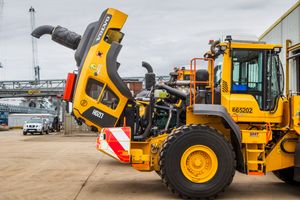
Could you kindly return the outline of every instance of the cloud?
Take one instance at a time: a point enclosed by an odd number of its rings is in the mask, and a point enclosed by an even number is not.
[[[265,30],[290,7],[294,4],[297,0],[268,0],[264,1],[256,0],[249,1],[239,0],[224,1],[214,0],[207,1],[191,0],[187,1],[181,0],[166,0],[162,1],[156,0],[149,1],[145,0],[129,0],[125,1],[117,0],[77,0],[54,0],[50,1],[30,0],[5,0],[3,19],[0,28],[0,60],[5,66],[5,70],[0,70],[1,77],[7,80],[16,79],[32,79],[30,23],[28,10],[31,5],[36,9],[36,25],[52,24],[64,26],[82,35],[88,23],[98,19],[104,9],[111,7],[121,10],[129,15],[123,30],[125,37],[123,41],[123,48],[118,59],[121,63],[120,74],[124,76],[141,76],[146,72],[141,66],[141,60],[149,61],[158,75],[167,75],[176,66],[188,64],[192,57],[201,57],[209,48],[207,44],[209,39],[217,39],[228,34],[239,35],[258,36]],[[43,37],[38,42],[38,53],[42,79],[65,78],[67,73],[75,69],[74,51],[56,44],[47,37]]]

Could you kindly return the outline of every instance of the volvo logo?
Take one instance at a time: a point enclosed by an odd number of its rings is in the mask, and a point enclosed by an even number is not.
[[[104,33],[110,21],[111,17],[111,15],[107,15],[103,21],[102,26],[101,26],[97,36],[95,42],[99,42],[102,37],[102,36]]]

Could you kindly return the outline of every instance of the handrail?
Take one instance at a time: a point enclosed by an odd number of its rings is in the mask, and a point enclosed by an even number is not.
[[[201,84],[210,86],[210,88],[212,96],[212,104],[214,104],[214,63],[214,59],[210,58],[193,58],[190,62],[190,73],[191,71],[190,78],[190,106],[197,101],[196,100],[196,95],[197,85],[201,85]],[[209,72],[209,77],[208,81],[197,81],[196,77],[197,67],[197,61],[211,61],[210,64],[208,64],[207,68]]]

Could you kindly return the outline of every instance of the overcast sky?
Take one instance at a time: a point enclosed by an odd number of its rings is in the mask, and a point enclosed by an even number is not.
[[[141,67],[141,61],[145,60],[151,64],[158,75],[166,75],[173,67],[188,64],[190,59],[194,57],[201,57],[209,48],[207,44],[209,39],[217,39],[228,34],[247,37],[259,36],[285,12],[298,0],[230,0],[226,1],[220,0],[140,0],[31,0],[4,0],[4,7],[2,16],[0,20],[0,62],[4,64],[4,69],[0,69],[0,80],[33,79],[32,58],[31,52],[30,19],[28,10],[32,5],[36,10],[36,25],[60,25],[82,34],[89,23],[98,19],[105,8],[111,7],[121,10],[129,15],[123,30],[125,36],[122,42],[123,47],[118,59],[121,64],[120,71],[121,76],[141,76],[146,72]],[[67,73],[75,69],[74,51],[55,43],[47,36],[38,40],[38,58],[41,69],[41,79],[58,79],[65,78]]]

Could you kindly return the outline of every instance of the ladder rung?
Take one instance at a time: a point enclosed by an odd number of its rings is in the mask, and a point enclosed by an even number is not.
[[[265,162],[263,161],[258,161],[248,160],[247,163],[250,164],[265,164]]]
[[[248,175],[254,175],[261,176],[266,175],[262,172],[248,172]]]
[[[264,150],[254,149],[247,149],[247,152],[254,153],[260,153],[264,152]]]

